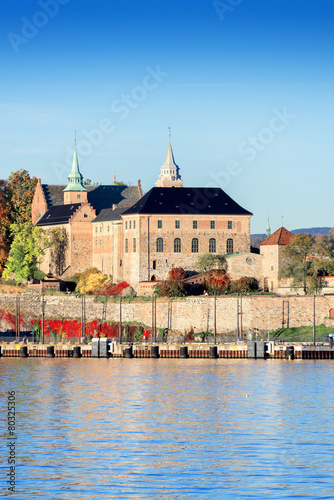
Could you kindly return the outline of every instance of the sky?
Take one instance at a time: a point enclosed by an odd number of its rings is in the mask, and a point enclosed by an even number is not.
[[[0,21],[1,45],[0,113],[1,177],[7,179],[10,173],[22,168],[48,184],[66,184],[72,161],[75,131],[80,169],[84,179],[111,185],[115,174],[117,180],[134,185],[140,178],[144,192],[154,186],[167,152],[170,126],[174,157],[186,186],[219,186],[242,206],[253,213],[251,233],[264,233],[269,216],[272,232],[283,224],[289,230],[304,227],[333,226],[331,202],[334,153],[334,63],[334,4],[331,0],[12,0],[2,3]]]

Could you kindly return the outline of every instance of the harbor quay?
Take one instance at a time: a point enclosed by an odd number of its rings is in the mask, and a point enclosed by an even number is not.
[[[196,343],[173,344],[139,343],[120,344],[111,338],[92,339],[91,344],[44,344],[5,342],[0,343],[0,357],[33,358],[86,358],[143,359],[147,358],[164,359],[197,359],[201,358],[212,359],[247,359],[307,360],[311,359],[324,360],[334,360],[334,347],[328,344],[290,343],[283,344],[272,341],[253,341],[218,344]]]

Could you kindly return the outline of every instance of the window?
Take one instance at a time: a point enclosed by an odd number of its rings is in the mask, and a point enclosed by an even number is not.
[[[133,252],[136,253],[136,238],[133,238]]]
[[[133,229],[137,228],[136,227],[136,222],[134,219],[133,224]]]
[[[80,199],[81,197],[81,195],[79,194],[77,194],[77,199]]]
[[[126,220],[125,222],[125,227],[126,231],[128,227],[128,224]]]
[[[174,241],[174,252],[176,253],[180,253],[181,251],[181,239],[179,238],[175,238]]]
[[[210,221],[210,229],[215,229],[215,221]]]
[[[233,222],[232,221],[228,221],[228,229],[232,229],[233,227]]]
[[[195,220],[193,222],[193,229],[198,229],[198,222],[199,221]]]
[[[156,260],[153,260],[153,270],[156,270]]]
[[[128,253],[128,239],[125,239],[125,253]]]
[[[107,230],[109,233],[110,229],[110,226],[107,226]]]
[[[209,241],[209,252],[211,253],[215,253],[216,251],[216,240],[215,238],[211,238]]]
[[[157,223],[158,229],[161,229],[162,227],[162,220],[158,220]]]
[[[163,252],[163,238],[157,238],[156,245],[156,251],[159,252]]]
[[[198,240],[197,238],[193,238],[192,241],[191,248],[191,252],[194,253],[198,253],[198,247],[199,249]]]
[[[95,230],[96,234],[98,231],[98,227],[96,227]]]
[[[84,213],[84,218],[87,218],[88,216],[88,214],[86,213]]]
[[[102,239],[100,239],[100,245],[102,245]]]
[[[274,266],[271,266],[271,271],[274,271]]]
[[[228,240],[227,238],[226,248],[226,252],[229,253],[233,253],[233,239],[229,238]]]
[[[100,228],[100,234],[102,231],[102,224]]]
[[[175,229],[179,229],[180,227],[180,220],[175,220]]]
[[[129,224],[129,228],[131,231],[131,227],[132,223],[130,219]]]

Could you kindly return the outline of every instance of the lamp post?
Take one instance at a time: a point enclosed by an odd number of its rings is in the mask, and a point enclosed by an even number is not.
[[[42,343],[44,346],[44,332],[45,314],[45,308],[44,291],[42,287],[42,296],[41,300],[42,312]]]

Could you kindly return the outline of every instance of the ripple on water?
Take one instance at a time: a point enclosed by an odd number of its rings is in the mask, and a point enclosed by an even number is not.
[[[6,390],[15,390],[17,395],[18,454],[17,485],[22,498],[59,499],[215,499],[280,499],[291,498],[324,499],[333,497],[333,388],[331,383],[333,368],[332,362],[297,361],[290,363],[284,361],[212,360],[156,360],[32,359],[22,360],[2,358],[0,362],[1,412],[1,435],[5,437],[5,416]],[[2,457],[1,468],[5,470],[6,458]]]

